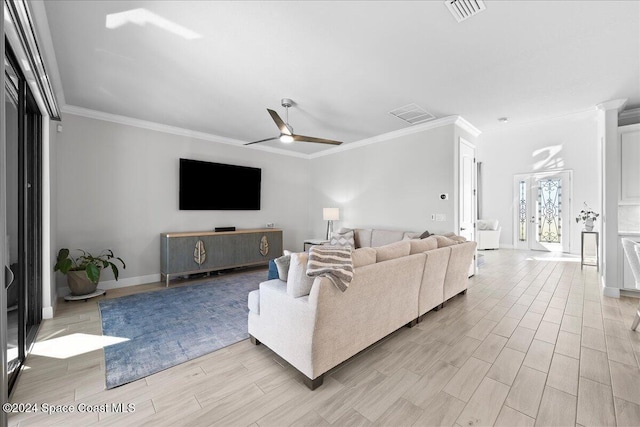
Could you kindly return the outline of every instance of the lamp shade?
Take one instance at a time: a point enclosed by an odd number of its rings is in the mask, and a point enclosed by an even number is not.
[[[339,220],[339,208],[323,208],[323,220],[328,221]]]

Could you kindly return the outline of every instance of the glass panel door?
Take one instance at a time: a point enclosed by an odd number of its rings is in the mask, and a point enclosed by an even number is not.
[[[560,252],[570,252],[570,238],[563,227],[569,224],[569,208],[571,189],[571,173],[564,172],[516,175],[514,179],[515,222],[514,233],[514,247],[518,249],[525,249]],[[567,232],[571,227],[566,227]]]
[[[20,198],[19,192],[20,172],[19,149],[20,145],[19,128],[19,83],[17,75],[10,65],[6,63],[5,88],[6,156],[6,169],[4,173],[6,181],[6,218],[7,224],[6,247],[7,261],[5,261],[12,273],[13,281],[5,283],[7,295],[7,370],[10,385],[14,381],[21,361],[20,347],[19,297],[22,266],[19,254]]]
[[[562,191],[562,180],[559,178],[543,178],[537,180],[538,204],[537,226],[538,230],[536,236],[538,243],[551,243],[558,244],[562,242],[562,235],[561,231],[562,225],[562,203],[561,199]]]
[[[6,248],[7,258],[6,262],[13,276],[13,280],[5,284],[7,293],[7,361],[8,387],[10,391],[15,382],[19,370],[34,339],[41,320],[42,302],[42,211],[41,200],[42,178],[42,153],[41,134],[42,118],[35,101],[19,68],[8,46],[6,46],[5,75],[6,171],[2,171],[6,180],[6,221],[7,225]]]

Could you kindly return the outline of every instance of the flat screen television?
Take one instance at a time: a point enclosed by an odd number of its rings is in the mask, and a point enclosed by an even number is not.
[[[180,158],[179,197],[179,210],[260,210],[261,190],[261,169],[241,166],[200,161]]]

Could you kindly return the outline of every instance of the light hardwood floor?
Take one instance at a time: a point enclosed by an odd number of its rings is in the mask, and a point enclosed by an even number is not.
[[[10,401],[97,405],[114,403],[135,404],[134,413],[11,414],[8,425],[155,425],[306,426],[347,425],[546,426],[639,426],[640,420],[640,333],[629,330],[638,299],[601,297],[595,267],[582,269],[575,258],[501,249],[483,252],[485,262],[471,282],[467,295],[455,297],[441,311],[429,313],[419,326],[400,330],[328,373],[321,388],[312,392],[302,385],[300,374],[263,345],[255,347],[246,340],[197,359],[112,390],[104,390],[104,363],[100,340],[101,328],[96,301],[59,303],[55,318],[42,323],[34,354],[30,355]],[[162,283],[109,291],[108,298],[162,288]]]

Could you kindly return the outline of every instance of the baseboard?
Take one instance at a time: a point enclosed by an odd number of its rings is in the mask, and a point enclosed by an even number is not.
[[[514,245],[512,244],[508,244],[500,243],[499,246],[499,248],[506,249],[514,249]]]
[[[603,296],[611,297],[616,298],[620,298],[620,288],[603,286],[602,288],[603,292]]]
[[[640,298],[640,290],[625,288],[624,288],[620,290],[620,295],[623,296],[634,298]]]
[[[54,311],[53,307],[43,307],[42,312],[42,318],[45,319],[52,319],[53,317]]]
[[[101,281],[98,286],[101,289],[107,290],[139,285],[157,282],[160,282],[161,278],[160,274],[151,274],[153,275],[139,276],[119,279],[118,281],[114,280],[105,281]],[[64,297],[70,293],[69,289],[65,286],[66,287],[59,288],[57,293],[58,297]]]

